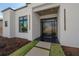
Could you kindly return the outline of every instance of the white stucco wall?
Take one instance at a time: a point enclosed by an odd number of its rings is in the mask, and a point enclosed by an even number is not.
[[[15,35],[16,37],[28,39],[28,37],[29,33],[28,35],[29,31],[25,33],[21,32],[19,32],[19,17],[23,16],[27,16],[27,20],[28,18],[28,9],[26,8],[25,8],[15,11]]]
[[[79,49],[79,24],[78,26],[79,22],[79,4],[61,4],[60,9],[60,43],[63,45],[73,47],[78,47]],[[66,31],[64,31],[64,7],[66,10]]]
[[[15,36],[20,38],[24,38],[32,41],[32,40],[37,38],[40,37],[40,18],[38,14],[32,12],[32,6],[29,5],[28,7],[15,11]],[[23,33],[19,32],[19,18],[20,16],[24,16],[27,15],[28,21],[28,32],[27,33]]]
[[[15,37],[15,25],[16,27],[15,22],[15,13],[12,9],[10,12],[10,37]]]
[[[6,37],[10,37],[10,11],[12,10],[8,10],[4,12],[3,13],[3,36]],[[5,27],[5,21],[9,22],[8,23],[8,25],[9,26]]]
[[[30,40],[32,40],[32,9],[30,5],[29,7],[28,7],[14,11],[10,9],[3,12],[3,19],[4,17],[3,24],[3,36],[6,37],[10,38],[15,37],[24,38]],[[19,17],[21,17],[22,16],[27,16],[28,22],[28,32],[26,33],[19,32]],[[8,21],[8,27],[5,27],[5,21]],[[30,27],[29,28],[29,26],[30,26]]]
[[[40,29],[40,16],[38,14],[34,13],[32,13],[32,39],[36,39],[36,38],[40,37],[40,32],[41,34]]]
[[[33,22],[32,17],[32,6],[28,6],[27,8],[28,12],[27,11],[28,15],[28,32],[29,30],[28,35],[28,39],[32,41],[33,40],[32,35],[32,20]]]
[[[15,19],[14,15],[15,15],[13,10],[10,9],[4,12],[3,13],[3,36],[5,37],[12,38],[10,37],[15,37],[15,21],[14,23]],[[8,25],[9,26],[5,27],[5,21],[7,21]]]

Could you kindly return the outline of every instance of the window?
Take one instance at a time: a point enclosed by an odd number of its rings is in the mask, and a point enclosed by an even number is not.
[[[19,32],[27,32],[28,28],[28,25],[27,16],[21,16],[23,17],[19,17]]]

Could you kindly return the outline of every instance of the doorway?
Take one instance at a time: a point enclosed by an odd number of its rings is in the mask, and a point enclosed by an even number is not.
[[[58,26],[57,21],[57,17],[53,17],[55,18],[51,18],[41,19],[41,41],[52,42],[56,43],[57,41],[58,43],[57,36],[57,30],[58,32],[57,28]]]

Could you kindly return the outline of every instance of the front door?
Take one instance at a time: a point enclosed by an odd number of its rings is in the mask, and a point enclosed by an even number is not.
[[[41,19],[42,32],[42,33],[41,36],[42,34],[41,39],[43,41],[51,42],[54,41],[57,37],[57,18],[52,18],[48,19]]]

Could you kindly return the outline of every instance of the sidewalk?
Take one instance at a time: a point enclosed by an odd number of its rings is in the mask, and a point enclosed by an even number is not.
[[[51,43],[47,42],[45,42],[39,41],[38,45],[37,43],[36,46],[31,49],[25,56],[49,56],[49,52]]]

